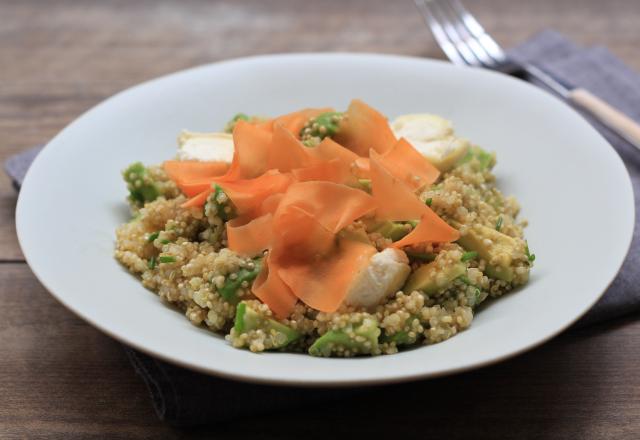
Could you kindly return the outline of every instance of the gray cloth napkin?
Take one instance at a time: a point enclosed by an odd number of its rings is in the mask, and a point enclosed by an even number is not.
[[[161,361],[129,348],[125,347],[130,361],[149,389],[153,404],[160,419],[176,426],[192,426],[212,423],[236,417],[294,408],[302,404],[311,405],[327,400],[349,397],[363,389],[320,389],[288,388],[240,383],[199,374]],[[604,48],[580,48],[561,35],[551,31],[544,31],[510,52],[511,56],[522,61],[529,61],[538,64],[566,84],[587,89],[614,105],[640,123],[640,77]],[[640,216],[638,212],[640,189],[640,154],[625,142],[596,122],[592,121],[624,159],[633,181],[636,207],[636,227],[630,252],[618,276],[602,298],[575,326],[583,326],[640,310],[640,243],[638,223]],[[36,147],[10,158],[4,167],[18,189],[29,166],[41,147]],[[380,387],[368,390],[377,399],[384,399],[389,388]],[[410,389],[405,386],[403,393],[411,393]]]

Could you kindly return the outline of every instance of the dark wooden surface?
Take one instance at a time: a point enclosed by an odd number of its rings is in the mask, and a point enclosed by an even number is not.
[[[183,436],[229,438],[325,437],[338,433],[418,438],[552,438],[565,439],[640,438],[640,322],[635,316],[583,330],[570,331],[532,352],[495,366],[457,376],[381,390],[356,399],[287,413],[249,418],[241,423],[227,423],[206,429],[178,431],[157,421],[144,387],[129,366],[120,345],[78,319],[50,297],[29,270],[18,247],[13,218],[16,197],[5,175],[0,177],[0,438],[174,438]],[[210,61],[259,53],[299,51],[370,51],[442,57],[409,0],[327,1],[18,1],[0,0],[0,159],[47,140],[86,109],[119,90],[152,77]],[[504,46],[514,45],[545,26],[563,31],[581,44],[604,44],[630,65],[640,70],[640,3],[636,0],[546,0],[542,1],[468,0],[467,5]],[[408,389],[416,395],[410,402],[404,401]]]

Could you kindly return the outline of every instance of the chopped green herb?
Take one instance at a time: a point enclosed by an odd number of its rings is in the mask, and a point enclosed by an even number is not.
[[[432,198],[428,198],[428,200],[427,198],[425,202],[426,204],[426,205],[430,207],[432,204]]]
[[[167,244],[171,242],[171,241],[167,239],[163,239],[159,242],[162,244]]]
[[[155,232],[151,234],[150,234],[147,240],[147,242],[151,243],[152,242],[156,240],[154,239],[157,239],[159,235],[159,232]]]
[[[499,216],[495,226],[495,229],[498,231],[500,231],[501,228],[503,223],[503,217],[501,216]]]
[[[464,252],[461,258],[461,261],[464,262],[471,260],[477,257],[478,256],[478,252],[474,251]]]
[[[529,262],[534,262],[536,257],[535,254],[530,253],[530,252],[527,241],[526,243],[525,241],[525,254]]]
[[[154,269],[156,265],[156,257],[154,256],[152,256],[148,262],[148,265],[149,269]]]
[[[458,277],[458,280],[462,281],[463,283],[472,286],[474,286],[473,282],[472,284],[471,282],[466,275],[460,275],[462,276]]]
[[[174,256],[160,256],[157,260],[161,263],[173,263],[177,261],[176,257]]]

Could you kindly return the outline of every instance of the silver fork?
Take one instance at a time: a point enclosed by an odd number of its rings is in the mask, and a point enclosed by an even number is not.
[[[570,89],[533,64],[520,64],[509,58],[505,52],[466,9],[459,0],[414,0],[437,42],[446,55],[454,64],[488,68],[525,79],[536,79],[567,101],[588,112],[613,131],[640,150],[640,126],[635,121],[585,89],[579,88]]]

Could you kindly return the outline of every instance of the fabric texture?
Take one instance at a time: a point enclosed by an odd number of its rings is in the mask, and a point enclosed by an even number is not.
[[[250,384],[212,377],[178,367],[125,347],[126,352],[133,366],[148,387],[158,417],[174,426],[191,426],[215,423],[242,415],[255,415],[347,397],[364,392],[384,394],[384,387],[365,389],[361,388],[343,389],[309,389]],[[531,62],[543,68],[566,85],[585,88],[618,108],[640,123],[640,76],[603,47],[583,48],[577,46],[563,36],[553,31],[544,31],[509,52],[511,57],[522,62]],[[640,188],[640,153],[616,135],[595,121],[590,121],[608,140],[623,158],[631,176],[635,192],[636,224],[631,249],[619,274],[602,298],[575,326],[584,326],[640,310],[640,241],[638,223],[640,216],[638,212]],[[4,168],[18,190],[31,163],[42,147],[35,147],[9,158]]]

